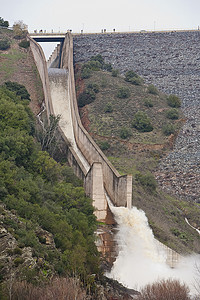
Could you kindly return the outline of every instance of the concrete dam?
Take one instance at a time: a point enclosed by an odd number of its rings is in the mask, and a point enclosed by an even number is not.
[[[111,210],[117,220],[119,214],[124,216],[123,219],[132,236],[127,235],[131,240],[135,240],[136,234],[132,228],[142,227],[138,229],[139,239],[144,241],[139,252],[143,253],[142,249],[144,246],[144,255],[151,252],[155,252],[150,258],[154,257],[154,260],[160,260],[169,266],[174,267],[177,263],[180,257],[176,252],[155,240],[146,220],[143,212],[139,212],[136,208],[132,208],[132,175],[121,176],[108,160],[84,128],[81,123],[78,110],[75,89],[73,63],[73,42],[71,33],[67,33],[59,45],[55,49],[48,62],[46,62],[42,48],[33,38],[29,37],[31,47],[34,57],[43,85],[47,116],[54,115],[60,115],[59,130],[68,148],[67,155],[68,162],[72,167],[76,175],[84,181],[84,186],[86,194],[93,199],[93,204],[96,209],[95,213],[99,221],[109,222],[108,216]],[[113,274],[119,272],[115,270]],[[146,253],[145,249],[149,249]],[[145,227],[144,234],[142,233]]]
[[[59,130],[66,144],[67,150],[67,158],[76,175],[83,180],[86,194],[93,199],[93,204],[96,209],[95,213],[99,221],[103,221],[107,223],[109,211],[113,213],[118,224],[118,255],[110,274],[106,274],[113,278],[117,279],[125,285],[133,288],[136,283],[140,287],[144,282],[144,272],[149,273],[146,279],[156,280],[158,276],[178,277],[186,281],[188,271],[189,263],[181,258],[179,254],[157,241],[154,237],[152,231],[149,226],[145,213],[132,206],[132,175],[121,176],[108,160],[81,124],[77,105],[75,89],[73,62],[73,41],[71,33],[67,33],[59,45],[55,49],[47,64],[41,47],[33,38],[29,37],[32,52],[42,81],[44,93],[47,116],[53,115],[55,116],[60,115]],[[133,267],[137,266],[140,271],[139,276],[132,281]],[[185,265],[185,269],[180,272],[176,267],[180,260]]]
[[[78,110],[75,89],[73,63],[73,42],[71,34],[67,33],[61,47],[56,48],[52,55],[48,64],[48,71],[44,55],[42,50],[38,43],[29,36],[32,51],[42,80],[45,98],[45,103],[47,115],[60,115],[61,119],[59,124],[59,128],[62,135],[68,146],[68,161],[74,170],[75,174],[84,181],[84,186],[86,194],[93,199],[93,204],[96,210],[95,213],[99,221],[106,221],[108,211],[107,198],[111,199],[112,203],[116,206],[122,206],[131,207],[132,203],[132,175],[121,176],[118,172],[112,165],[84,128],[81,123]]]

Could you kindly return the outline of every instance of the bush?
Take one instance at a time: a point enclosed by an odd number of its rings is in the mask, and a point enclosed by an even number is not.
[[[130,70],[131,71],[126,72],[125,77],[125,81],[126,81],[132,84],[137,85],[141,85],[143,83],[143,79],[137,75],[134,71]]]
[[[19,39],[25,38],[28,32],[27,29],[27,25],[25,24],[21,21],[18,21],[14,23],[13,26],[14,38]]]
[[[132,78],[137,78],[138,76],[134,71],[130,70],[131,71],[127,71],[125,75],[125,81],[129,82]]]
[[[189,288],[184,284],[182,284],[177,280],[167,279],[169,280],[162,280],[158,282],[152,283],[154,284],[149,284],[146,286],[141,290],[141,294],[135,299],[140,300],[190,300],[189,292]]]
[[[163,126],[162,130],[164,134],[164,135],[168,136],[169,135],[174,134],[175,130],[174,126],[171,124],[167,124]]]
[[[14,261],[15,266],[17,267],[18,266],[24,262],[23,258],[19,257],[17,257]]]
[[[10,42],[7,40],[0,40],[0,50],[5,50],[9,48],[10,48]]]
[[[92,55],[91,60],[96,61],[98,61],[101,65],[103,68],[104,62],[104,61],[103,57],[99,54],[95,55],[97,56],[93,56]]]
[[[138,130],[138,131],[143,132],[149,132],[153,130],[153,125],[152,127],[151,122],[150,120],[145,112],[140,111],[136,113],[132,122],[132,126]]]
[[[100,143],[100,148],[102,151],[107,150],[110,148],[110,144],[106,141]]]
[[[111,63],[106,63],[103,65],[103,69],[109,72],[112,72],[112,67]]]
[[[25,99],[30,100],[30,95],[24,85],[22,85],[16,82],[7,81],[6,83],[5,81],[5,85],[7,89],[11,91],[16,92],[16,95],[21,97],[21,99]]]
[[[177,108],[181,106],[181,101],[179,97],[175,95],[170,95],[167,99],[167,101],[168,105],[174,108]]]
[[[119,98],[128,98],[130,95],[130,90],[129,89],[125,87],[122,87],[118,89],[117,96]]]
[[[13,251],[14,254],[18,255],[22,255],[22,250],[20,248],[16,247]]]
[[[28,48],[30,46],[30,42],[24,39],[25,40],[22,40],[19,44],[20,47],[24,48]]]
[[[87,67],[94,71],[98,71],[102,68],[101,63],[97,60],[90,60],[86,65]]]
[[[144,100],[144,106],[149,107],[147,108],[153,107],[153,103],[151,99],[149,98],[148,98]]]
[[[158,95],[158,92],[157,88],[153,85],[149,85],[148,88],[148,93],[156,95]]]
[[[179,113],[177,109],[173,108],[169,110],[166,112],[166,117],[170,119],[175,120],[179,118]]]
[[[104,110],[105,113],[109,113],[113,112],[113,108],[111,103],[107,103]]]
[[[129,80],[129,81],[131,84],[138,85],[142,85],[143,81],[143,79],[139,77],[134,77]]]
[[[60,277],[56,277],[52,278],[49,282],[43,285],[35,285],[26,281],[15,281],[12,287],[12,299],[16,299],[25,300],[29,299],[46,300],[67,299],[65,300],[73,299],[80,300],[84,300],[88,298],[86,292],[83,288],[79,279],[75,276],[72,278],[68,277],[64,278]],[[8,299],[7,297],[4,299]]]
[[[96,93],[100,92],[99,91],[99,87],[98,84],[94,83],[91,83],[87,85],[87,88],[92,90]]]
[[[88,67],[84,67],[83,69],[82,67],[81,74],[81,78],[84,79],[90,78],[92,73],[90,68]]]
[[[4,20],[1,16],[0,19],[0,25],[1,27],[5,27],[5,28],[9,27],[9,22],[8,21],[4,21]]]
[[[114,77],[118,77],[119,73],[119,70],[115,69],[112,69],[112,76]]]
[[[136,181],[137,181],[143,186],[148,189],[152,191],[155,191],[157,186],[157,185],[156,181],[154,177],[151,173],[143,174],[139,172],[135,176]]]
[[[94,101],[96,96],[95,97],[95,93],[94,91],[90,89],[85,89],[87,90],[83,91],[84,92],[80,94],[78,98],[78,106],[81,107],[82,107],[93,102]]]
[[[123,127],[122,127],[120,131],[120,136],[122,139],[126,139],[131,136],[131,132],[129,128]]]

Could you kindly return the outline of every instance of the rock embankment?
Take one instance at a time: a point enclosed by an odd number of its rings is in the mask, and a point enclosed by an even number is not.
[[[200,198],[200,108],[200,31],[189,31],[185,32],[142,33],[112,34],[105,34],[83,35],[74,37],[74,54],[75,62],[83,62],[88,60],[91,56],[99,53],[104,57],[106,61],[112,63],[113,67],[120,70],[122,74],[128,70],[132,69],[144,78],[146,83],[152,83],[157,86],[160,90],[168,94],[177,94],[182,100],[182,109],[187,119],[176,141],[174,149],[166,158],[162,160],[156,173],[157,179],[161,186],[182,198],[198,202]]]

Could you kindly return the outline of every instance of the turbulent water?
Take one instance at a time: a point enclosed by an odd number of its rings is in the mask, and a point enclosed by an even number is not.
[[[169,267],[166,262],[167,255],[164,249],[160,247],[153,234],[148,224],[147,218],[144,212],[134,207],[130,210],[123,207],[113,207],[112,205],[111,209],[118,224],[117,242],[119,253],[110,273],[106,275],[117,280],[127,287],[139,290],[146,284],[154,282],[158,280],[171,278],[181,280],[179,281],[188,285],[192,294],[196,294],[195,285],[195,281],[200,279],[200,274],[197,273],[197,265],[200,266],[200,256],[196,255],[181,258],[179,262],[174,269]]]

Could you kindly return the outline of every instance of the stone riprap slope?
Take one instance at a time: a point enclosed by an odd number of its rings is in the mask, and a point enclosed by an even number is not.
[[[83,62],[88,60],[91,56],[99,53],[104,57],[106,61],[112,63],[113,67],[120,70],[122,74],[128,70],[132,69],[144,78],[146,83],[152,83],[165,93],[179,95],[182,100],[182,109],[187,119],[176,141],[174,149],[160,164],[156,174],[157,179],[164,188],[172,192],[185,199],[199,201],[200,197],[200,97],[200,31],[185,32],[142,33],[112,34],[98,34],[74,36],[74,56],[75,62]]]

